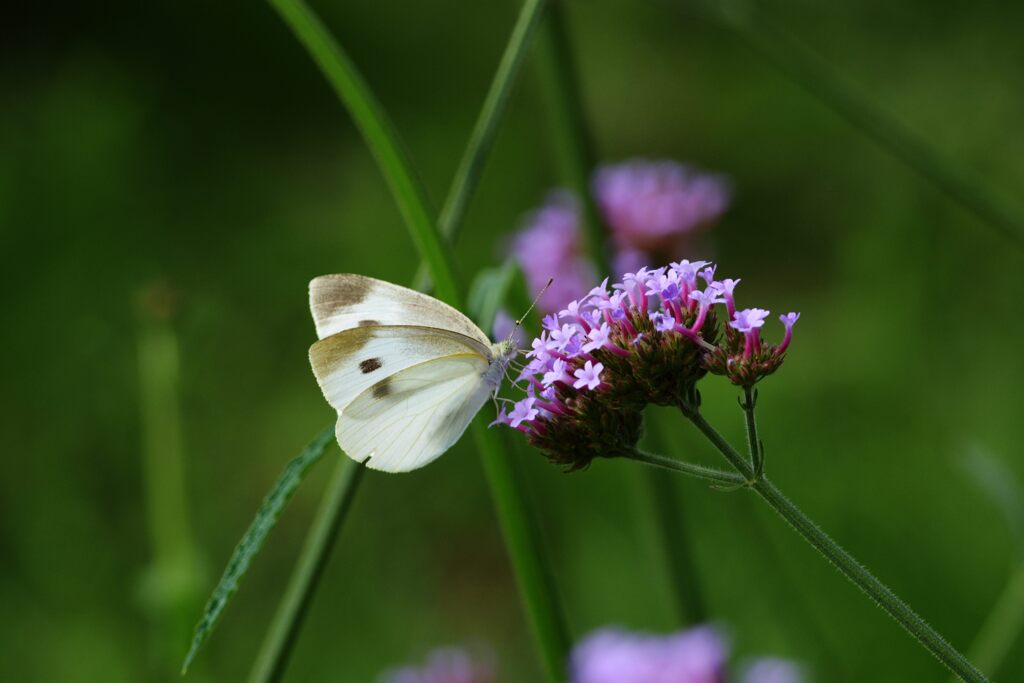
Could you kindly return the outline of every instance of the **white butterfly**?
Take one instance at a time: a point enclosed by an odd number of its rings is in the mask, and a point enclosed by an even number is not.
[[[469,318],[447,304],[416,291],[360,275],[344,274],[317,277],[310,284],[310,306],[320,341],[313,344],[309,353],[312,369],[328,403],[338,411],[336,434],[339,445],[351,458],[379,471],[398,472],[413,470],[435,460],[458,440],[485,401],[497,392],[509,363],[517,353],[511,340],[494,343]]]

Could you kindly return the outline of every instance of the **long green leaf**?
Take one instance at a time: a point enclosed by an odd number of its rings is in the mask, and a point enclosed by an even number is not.
[[[402,210],[410,235],[430,273],[439,297],[457,308],[463,308],[464,292],[458,287],[450,251],[429,212],[423,191],[390,123],[351,62],[320,21],[301,0],[270,0],[313,56],[352,115],[374,154]],[[477,418],[471,430],[483,458],[499,520],[528,616],[539,645],[546,674],[552,682],[564,681],[569,639],[537,529],[527,505],[522,487],[511,472],[511,458],[496,434]]]
[[[305,542],[298,562],[249,676],[250,683],[265,683],[279,680],[283,675],[292,646],[297,638],[303,618],[311,603],[315,588],[326,567],[332,542],[338,534],[358,489],[360,480],[366,469],[363,465],[343,455],[337,464]]]
[[[612,274],[607,249],[606,231],[591,188],[591,175],[596,162],[592,137],[584,110],[582,93],[573,58],[572,48],[563,8],[560,3],[554,2],[538,39],[538,64],[550,118],[551,137],[562,177],[580,201],[582,209],[582,224],[589,256],[601,277]]]
[[[932,185],[948,197],[1007,238],[1018,248],[1024,246],[1024,222],[1019,211],[991,189],[989,185],[949,159],[913,130],[879,108],[870,98],[855,90],[829,65],[805,45],[798,41],[776,22],[770,12],[761,10],[756,2],[740,0],[726,3],[707,1],[698,3],[709,15],[774,64],[783,74]]]
[[[337,475],[333,478],[290,582],[287,594],[278,611],[251,676],[251,680],[272,680],[279,676],[305,607],[314,589],[319,571],[311,571],[309,567],[320,567],[328,551],[330,538],[334,536],[360,481],[352,472],[351,461],[341,461]],[[474,128],[439,219],[442,232],[453,242],[456,237],[469,200],[475,189],[492,144],[498,123],[506,108],[508,98],[534,31],[540,19],[546,0],[527,0],[522,9]],[[210,620],[209,607],[197,629],[197,639],[193,644],[185,664],[186,669],[224,607],[225,602],[219,604],[218,612]],[[422,270],[415,280],[417,288],[423,288],[428,279]],[[318,35],[315,29],[298,34],[300,38]],[[332,51],[328,50],[324,53],[329,60]],[[301,21],[303,14],[294,15]],[[198,628],[203,628],[202,638]]]
[[[311,442],[287,466],[261,505],[252,523],[236,547],[220,580],[207,603],[202,616],[196,627],[192,642],[182,667],[182,674],[186,672],[203,642],[207,639],[250,565],[253,558],[260,550],[268,534],[275,526],[282,511],[311,467],[322,458],[334,434],[333,426],[323,431]]]
[[[453,263],[431,214],[423,187],[413,172],[409,157],[385,112],[348,56],[309,7],[300,0],[269,0],[309,52],[349,112],[376,160],[406,223],[413,241],[423,260],[430,269],[437,296],[457,308],[460,302]]]

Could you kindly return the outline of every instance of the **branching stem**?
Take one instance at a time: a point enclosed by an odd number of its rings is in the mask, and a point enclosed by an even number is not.
[[[988,683],[988,679],[979,670],[901,599],[823,531],[766,478],[757,479],[752,464],[709,424],[697,409],[683,405],[681,409],[683,413],[729,462],[772,509],[782,517],[809,543],[839,570],[843,575],[860,588],[930,652],[955,674],[968,683]]]

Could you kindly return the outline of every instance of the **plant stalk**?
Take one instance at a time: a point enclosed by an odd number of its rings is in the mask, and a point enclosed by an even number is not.
[[[428,269],[437,296],[457,308],[463,308],[464,294],[457,281],[450,249],[436,223],[431,219],[425,193],[392,125],[350,60],[313,12],[300,0],[270,0],[320,67],[349,111],[375,156],[401,210],[411,237]],[[510,458],[497,434],[487,429],[479,417],[470,429],[481,453],[500,523],[527,614],[540,650],[545,671],[551,683],[564,682],[569,639],[539,534],[526,503],[523,489],[511,470]],[[498,97],[493,108],[481,115],[496,117],[503,111],[504,99]],[[484,154],[489,136],[474,138],[480,146],[473,154]],[[540,3],[528,5],[524,8],[539,12]],[[472,173],[463,178],[463,182],[476,182]],[[503,75],[510,79],[517,69],[508,69]],[[525,49],[527,42],[523,39],[519,49]],[[458,186],[452,192],[462,192]]]
[[[1014,569],[1003,591],[968,651],[972,661],[977,662],[978,667],[991,676],[995,676],[1024,629],[1024,563]]]
[[[552,0],[546,21],[542,26],[538,38],[537,53],[542,85],[548,106],[551,128],[550,141],[555,148],[562,178],[577,197],[582,209],[582,221],[588,253],[599,274],[599,278],[611,274],[611,265],[608,257],[606,232],[592,192],[591,177],[595,162],[593,141],[587,121],[567,28],[562,0]]]
[[[794,83],[819,100],[851,125],[948,197],[997,231],[1019,248],[1024,246],[1024,221],[1019,212],[1008,205],[1007,201],[987,188],[985,183],[935,150],[933,146],[911,129],[885,113],[864,96],[853,89],[823,60],[789,34],[766,13],[759,10],[756,2],[727,3],[701,2],[702,7],[755,51],[769,60]]]
[[[743,485],[746,481],[743,477],[737,474],[708,467],[645,451],[638,448],[629,451],[623,452],[621,456],[653,467],[682,473],[711,482],[718,485],[729,486]]]
[[[770,507],[782,517],[809,543],[841,572],[847,578],[862,590],[952,672],[968,683],[988,683],[988,679],[963,655],[902,600],[832,539],[790,501],[766,478],[756,479],[752,465],[706,421],[699,411],[684,408],[682,412],[731,464]]]
[[[299,563],[289,579],[288,586],[257,656],[248,679],[249,683],[268,683],[280,680],[286,668],[289,656],[320,579],[327,564],[333,543],[352,503],[366,467],[343,455],[338,461],[301,552]]]
[[[465,152],[462,157],[438,218],[438,226],[442,234],[449,242],[454,243],[463,225],[468,204],[477,187],[487,158],[492,147],[499,123],[505,110],[523,61],[543,16],[549,0],[526,0],[524,3],[470,136]],[[413,281],[413,288],[423,291],[429,288],[430,281],[428,270],[425,265],[421,265]]]

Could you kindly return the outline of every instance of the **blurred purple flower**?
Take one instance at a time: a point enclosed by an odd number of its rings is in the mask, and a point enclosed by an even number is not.
[[[713,223],[726,209],[731,194],[725,179],[670,161],[631,160],[620,164],[603,166],[594,174],[593,191],[604,221],[610,230],[615,274],[636,272],[653,259],[675,258],[685,251],[688,238],[699,228]],[[557,191],[549,195],[544,205],[527,216],[523,227],[513,239],[510,249],[522,268],[531,289],[538,292],[552,276],[555,280],[539,302],[542,312],[555,312],[559,303],[581,298],[595,279],[595,271],[585,253],[581,235],[579,202],[567,192]]]
[[[603,166],[595,174],[593,189],[596,200],[611,231],[616,249],[631,255],[636,252],[674,256],[671,252],[679,248],[681,238],[701,227],[717,220],[727,207],[730,199],[730,189],[725,179],[672,161],[633,159],[619,164]]]
[[[578,202],[565,192],[556,192],[549,196],[544,206],[527,216],[524,228],[514,236],[511,246],[513,254],[523,270],[528,285],[532,291],[539,291],[552,276],[554,280],[537,304],[541,310],[548,313],[557,312],[564,302],[578,298],[587,293],[596,278],[593,268],[583,255],[580,239]]]
[[[518,349],[525,343],[524,334],[521,327],[517,327],[515,319],[504,309],[499,309],[495,316],[493,324],[493,338],[499,340],[511,338]]]
[[[677,633],[662,636],[635,633],[614,629],[605,629],[593,633],[576,646],[571,656],[571,683],[723,683],[725,679],[725,666],[728,652],[725,641],[719,632],[710,627],[699,627]]]
[[[378,683],[494,683],[495,679],[492,665],[475,660],[465,651],[459,648],[445,648],[432,651],[423,666],[409,666],[386,671],[378,678]]]
[[[762,658],[755,661],[747,667],[742,679],[742,683],[803,683],[806,679],[802,668],[792,661],[776,658]]]

